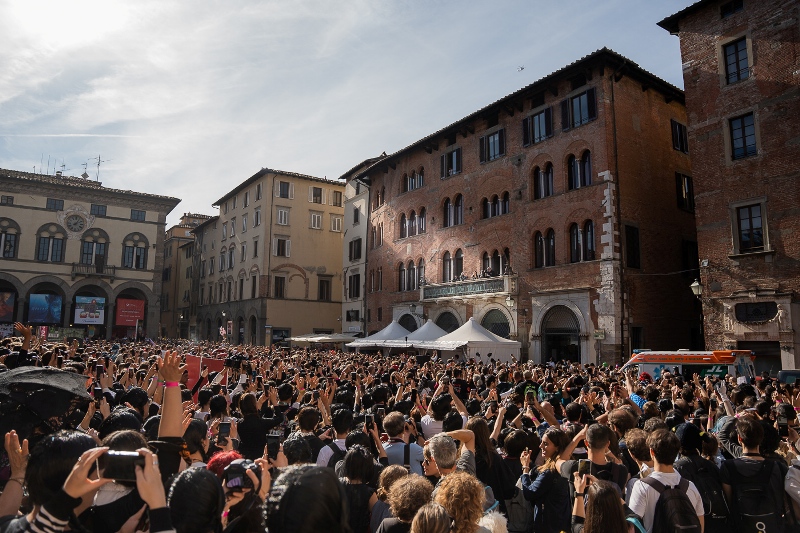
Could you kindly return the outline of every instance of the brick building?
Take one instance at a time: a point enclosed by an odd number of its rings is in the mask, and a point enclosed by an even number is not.
[[[688,143],[694,169],[699,253],[706,342],[710,348],[740,348],[756,351],[756,368],[774,372],[781,368],[796,368],[800,360],[800,301],[797,294],[800,289],[800,181],[798,129],[800,114],[800,1],[757,1],[751,0],[716,1],[703,0],[661,21],[658,25],[680,37],[688,118]]]
[[[699,306],[689,289],[697,271],[690,159],[672,132],[686,124],[683,92],[611,50],[601,49],[380,160],[352,177],[370,183],[370,235],[367,245],[367,330],[372,333],[395,319],[411,330],[429,318],[450,332],[471,317],[502,336],[523,342],[523,354],[536,361],[562,357],[585,362],[626,359],[632,346],[669,349],[696,347],[701,343]]]

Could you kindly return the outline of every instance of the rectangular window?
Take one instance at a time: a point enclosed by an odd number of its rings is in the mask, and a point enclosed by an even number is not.
[[[354,207],[353,210],[353,224],[357,226],[360,222],[360,212],[358,208],[359,207]]]
[[[260,183],[259,182],[256,186],[256,201],[258,201],[262,199],[262,184]]]
[[[342,202],[342,192],[340,191],[333,191],[332,198],[332,205],[335,206],[340,207],[343,205]]]
[[[132,268],[134,261],[134,246],[124,246],[123,251],[123,268]]]
[[[86,241],[82,243],[81,263],[84,264],[89,265],[93,264],[94,254],[94,242]]]
[[[146,248],[142,247],[136,247],[134,253],[134,268],[142,270],[146,268]],[[191,267],[189,267],[189,276],[186,277],[191,278]]]
[[[360,314],[359,310],[347,310],[346,312],[346,316],[345,318],[347,322],[358,322],[360,318]]]
[[[737,208],[739,251],[742,253],[760,251],[764,250],[764,237],[763,228],[762,209],[760,204],[755,204]]]
[[[336,232],[341,232],[342,222],[342,217],[332,215],[331,218],[331,231]]]
[[[203,306],[205,293],[204,291],[205,287],[201,286],[200,288],[199,297],[199,304]]]
[[[12,196],[3,195],[1,196],[0,197],[0,205],[13,205],[14,203],[14,197]]]
[[[631,346],[630,345],[631,350],[637,349],[641,349],[645,347],[644,342],[644,336],[643,327],[639,326],[631,326],[630,342]]]
[[[349,246],[349,260],[352,261],[359,260],[361,257],[361,250],[362,238],[357,238],[350,241]]]
[[[480,163],[491,161],[505,155],[505,142],[504,129],[499,130],[486,136],[481,137],[479,141]]]
[[[253,242],[253,258],[257,258],[258,256],[258,246],[259,242],[258,239],[254,239]]]
[[[232,209],[236,209],[237,205],[237,196],[234,196],[232,199]]]
[[[230,231],[230,237],[231,237],[235,236],[236,220],[235,216],[234,218],[231,218]]]
[[[625,241],[626,245],[625,250],[626,262],[626,266],[633,268],[641,268],[640,253],[639,228],[635,227],[636,226],[625,225]]]
[[[273,293],[274,298],[281,299],[285,298],[286,278],[282,276],[276,276],[274,279],[274,295]]]
[[[274,256],[285,257],[290,257],[290,239],[283,237],[276,237],[273,244],[274,248],[273,252]]]
[[[242,217],[242,233],[246,232],[247,230],[247,214],[244,214]]]
[[[321,301],[331,301],[331,279],[320,279],[318,282],[318,299]]]
[[[200,262],[200,277],[205,279],[207,270],[206,266],[207,262],[208,261],[204,260]]]
[[[245,192],[243,203],[243,207],[248,207],[250,202],[250,194],[248,190],[247,192]]]
[[[523,119],[522,123],[523,129],[523,145],[526,146],[537,143],[553,135],[552,120],[552,108],[549,107],[540,112]]]
[[[580,94],[562,101],[561,103],[562,125],[562,130],[566,131],[572,128],[578,127],[591,121],[596,118],[596,102],[595,89],[591,88]]]
[[[292,185],[288,182],[283,181],[279,181],[276,187],[276,197],[284,198],[289,199],[293,198],[293,189]]]
[[[37,249],[37,261],[48,261],[50,254],[50,238],[41,236],[38,238]]]
[[[254,275],[252,275],[251,280],[251,298],[256,298],[257,294],[257,277]]]
[[[131,220],[134,221],[145,221],[146,215],[146,211],[142,210],[131,209]]]
[[[324,203],[324,198],[323,189],[320,187],[309,187],[309,202],[320,204]]]
[[[730,119],[730,133],[731,139],[732,159],[736,160],[752,156],[757,154],[754,120],[754,114],[750,113],[742,116]]]
[[[378,307],[377,310],[377,319],[378,321],[382,321],[382,307]]]
[[[352,298],[351,299],[360,297],[360,274],[354,274],[349,276],[348,281],[348,298]]]
[[[238,298],[239,300],[243,300],[244,280],[245,279],[241,278],[239,280],[239,294]]]
[[[241,248],[241,262],[244,262],[247,258],[247,256],[246,243],[242,243]]]
[[[225,223],[223,223],[222,232],[222,239],[223,241],[227,239],[227,222]]]
[[[748,78],[750,73],[746,39],[744,37],[723,46],[727,84],[731,84]]]
[[[50,210],[59,211],[63,210],[64,205],[64,201],[61,199],[56,199],[48,198],[46,202],[46,209]]]
[[[101,217],[105,217],[107,213],[107,205],[91,204],[90,209],[90,214]]]
[[[261,210],[262,209],[258,208],[254,210],[254,223],[253,227],[257,227],[261,225]]]
[[[2,251],[2,258],[14,258],[16,255],[16,251],[17,235],[9,233],[0,233],[0,248]]]
[[[689,176],[678,173],[676,173],[676,181],[677,203],[679,208],[686,211],[693,212],[695,208],[692,178]]]
[[[687,127],[684,125],[674,120],[671,120],[671,126],[673,146],[674,149],[685,153],[689,152],[688,143]]]
[[[215,258],[213,257],[212,256],[209,260],[209,275],[213,275],[214,274]]]
[[[310,224],[312,229],[321,229],[322,225],[322,214],[320,213],[313,213],[313,211],[310,215],[311,219]]]
[[[277,208],[277,225],[289,225],[289,210],[282,208]]]
[[[461,148],[457,148],[446,153],[441,156],[441,178],[444,179],[450,176],[460,173],[462,170],[462,165]]]

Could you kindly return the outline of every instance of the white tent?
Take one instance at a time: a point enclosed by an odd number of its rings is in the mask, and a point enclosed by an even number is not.
[[[432,341],[448,334],[447,332],[434,323],[430,318],[422,327],[410,333],[404,338],[393,340],[387,340],[382,342],[381,346],[389,348],[407,348],[412,346],[419,342]]]
[[[441,351],[451,351],[461,348],[467,357],[485,358],[490,352],[495,360],[506,362],[511,362],[512,356],[519,360],[521,343],[497,336],[476,322],[473,318],[469,318],[460,328],[433,341],[414,342],[413,347],[423,349],[433,349]]]
[[[326,334],[312,333],[292,337],[286,340],[294,342],[305,343],[338,343],[354,341],[357,337],[350,334],[340,333]]]
[[[378,347],[383,346],[383,341],[390,340],[400,340],[410,335],[409,331],[398,323],[394,319],[388,326],[372,335],[349,343],[346,346],[353,348]]]

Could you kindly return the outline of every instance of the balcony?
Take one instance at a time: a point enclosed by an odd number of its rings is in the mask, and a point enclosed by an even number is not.
[[[108,278],[113,282],[116,274],[116,267],[114,266],[101,264],[86,264],[72,263],[71,279],[74,281],[77,276]]]
[[[488,295],[507,295],[516,294],[518,277],[516,274],[473,279],[469,278],[457,281],[434,284],[426,284],[420,288],[420,302],[430,302],[449,299],[465,299],[482,297]]]

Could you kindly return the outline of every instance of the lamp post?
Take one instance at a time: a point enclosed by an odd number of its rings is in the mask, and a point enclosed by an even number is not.
[[[690,286],[691,291],[700,303],[700,316],[701,320],[700,324],[701,326],[700,330],[702,341],[702,348],[705,349],[704,315],[702,295],[703,293],[703,286],[699,279],[695,279],[693,283]]]

